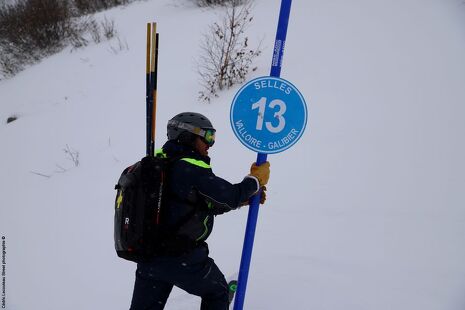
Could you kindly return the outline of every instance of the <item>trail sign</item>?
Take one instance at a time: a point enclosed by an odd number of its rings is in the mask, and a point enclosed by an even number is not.
[[[307,119],[307,108],[302,95],[291,83],[279,78],[281,69],[292,0],[281,0],[277,31],[270,73],[270,77],[264,77],[253,80],[240,89],[233,101],[230,115],[231,123],[234,133],[245,146],[257,152],[257,159],[256,164],[260,165],[267,161],[267,154],[284,151],[296,143],[301,136],[305,128]],[[247,221],[235,300],[234,305],[234,310],[243,310],[247,285],[259,208],[261,191],[251,198]]]
[[[236,95],[231,106],[230,117],[231,124],[233,131],[238,139],[248,148],[259,153],[263,153],[268,154],[281,152],[289,148],[297,142],[302,135],[306,126],[307,118],[307,107],[303,96],[295,86],[282,78],[267,76],[254,79],[250,81],[241,88]]]

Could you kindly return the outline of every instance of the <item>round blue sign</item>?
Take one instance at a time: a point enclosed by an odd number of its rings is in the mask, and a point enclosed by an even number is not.
[[[232,103],[230,113],[230,120],[233,131],[238,139],[248,148],[256,152],[268,154],[281,152],[287,149],[296,143],[302,135],[305,129],[307,121],[307,109],[305,101],[302,95],[294,85],[283,79],[269,76],[267,77],[261,77],[250,81],[241,88],[235,96]]]

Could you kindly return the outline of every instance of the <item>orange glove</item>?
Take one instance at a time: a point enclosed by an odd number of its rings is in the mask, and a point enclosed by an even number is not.
[[[250,175],[255,177],[258,179],[260,186],[261,187],[267,184],[269,179],[270,173],[270,164],[268,161],[258,166],[257,167],[256,163],[253,163],[250,170]]]

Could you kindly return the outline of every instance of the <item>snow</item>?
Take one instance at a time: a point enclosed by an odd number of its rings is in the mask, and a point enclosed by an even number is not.
[[[245,309],[342,309],[346,310],[383,309],[461,310],[465,308],[465,142],[465,61],[465,5],[459,0],[351,1],[328,1],[293,1],[282,75],[300,89],[309,105],[308,128],[299,142],[286,152],[269,156],[272,171],[266,203],[260,211],[245,305]],[[218,129],[217,142],[210,152],[215,173],[237,183],[243,178],[255,156],[236,139],[229,125],[229,105],[240,85],[222,93],[210,105],[197,102],[199,88],[195,62],[199,54],[201,33],[222,14],[219,9],[199,9],[187,0],[144,1],[98,14],[114,19],[123,48],[116,39],[79,50],[68,49],[25,70],[12,79],[0,81],[1,205],[0,234],[6,238],[6,309],[128,309],[134,280],[135,265],[117,258],[113,246],[113,187],[122,169],[139,159],[145,151],[145,22],[157,20],[160,39],[157,128],[157,146],[164,144],[166,121],[178,112],[190,110],[206,114]],[[211,255],[228,278],[234,276],[238,270],[248,208],[217,217],[215,228],[209,240]],[[250,79],[268,74],[280,2],[276,0],[256,0],[254,20],[248,34],[252,43],[263,39],[264,50]],[[180,290],[174,290],[165,309],[199,309],[200,299]],[[79,153],[80,164],[76,167],[63,150],[67,147]],[[14,114],[20,119],[6,125],[6,119]]]

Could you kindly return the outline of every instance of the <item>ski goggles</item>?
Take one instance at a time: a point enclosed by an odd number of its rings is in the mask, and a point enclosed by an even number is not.
[[[171,120],[168,122],[168,126],[172,126],[177,128],[184,129],[192,133],[201,137],[207,145],[211,147],[214,144],[215,140],[215,136],[216,130],[212,128],[207,128],[207,129],[196,127],[190,124],[181,122],[175,120]]]
[[[207,145],[211,147],[214,144],[215,140],[215,134],[216,130],[214,129],[204,129],[206,130],[202,130],[205,132],[203,136],[202,137],[205,141]]]

